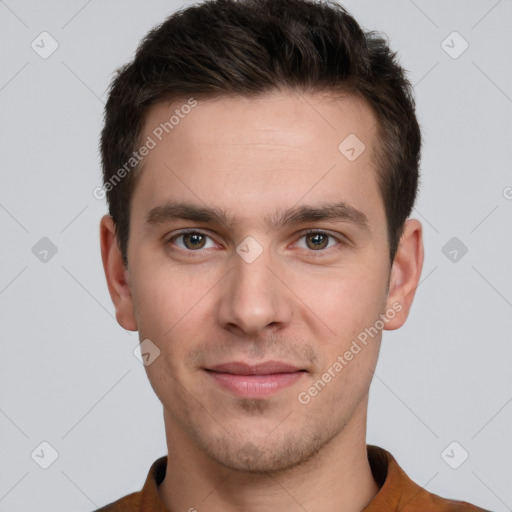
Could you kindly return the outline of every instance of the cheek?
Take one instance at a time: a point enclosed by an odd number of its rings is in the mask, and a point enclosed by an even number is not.
[[[345,272],[321,276],[317,276],[313,279],[301,279],[303,291],[297,295],[304,298],[304,303],[325,322],[330,329],[335,342],[350,340],[365,328],[374,324],[385,307],[386,295],[385,291],[387,281],[383,272],[379,269],[372,269],[371,264],[352,267]],[[314,290],[313,292],[306,293],[305,289]]]
[[[151,333],[158,338],[167,334],[171,335],[175,328],[183,328],[183,322],[193,322],[200,308],[201,303],[210,288],[208,277],[204,272],[200,274],[178,267],[152,265],[151,270],[138,272],[133,278],[131,287],[133,298],[140,321],[138,325],[143,327],[147,334]]]
[[[147,374],[158,397],[168,389],[175,389],[175,379],[183,384],[186,377],[185,361],[190,352],[199,347],[204,340],[204,332],[211,332],[212,326],[206,324],[212,317],[212,301],[214,290],[208,274],[191,272],[190,268],[169,267],[165,265],[163,267],[153,266],[150,272],[140,272],[133,280],[132,291],[140,340],[150,339],[160,350],[159,358],[152,364],[146,367]],[[164,382],[167,375],[170,382]]]
[[[204,293],[199,293],[201,281],[199,278],[187,279],[178,271],[153,268],[151,272],[141,273],[133,280],[132,293],[135,306],[140,341],[148,339],[157,346],[160,352],[158,358],[145,368],[150,382],[156,394],[162,400],[166,400],[170,396],[181,396],[184,379],[182,364],[189,350],[193,348],[195,340],[199,340],[197,326],[202,325],[199,317],[201,304],[200,300]]]

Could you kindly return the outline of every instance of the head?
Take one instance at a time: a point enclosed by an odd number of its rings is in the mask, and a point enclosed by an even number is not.
[[[307,460],[333,439],[364,431],[368,389],[377,359],[382,330],[399,328],[406,319],[422,267],[421,225],[409,217],[416,197],[421,139],[409,82],[383,37],[362,30],[351,16],[337,3],[317,3],[301,0],[217,0],[186,8],[176,13],[144,38],[133,61],[120,70],[111,85],[101,142],[104,182],[110,214],[102,220],[102,256],[118,321],[125,329],[136,330],[161,354],[146,368],[152,385],[164,406],[167,434],[189,442],[210,459],[232,468],[253,471],[286,469]],[[280,388],[266,394],[230,380],[225,364],[246,363],[254,371],[271,361],[285,363],[298,370],[269,384]],[[245,387],[241,394],[233,386]]]

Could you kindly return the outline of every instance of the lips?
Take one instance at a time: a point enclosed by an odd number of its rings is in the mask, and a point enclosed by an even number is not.
[[[252,365],[241,362],[232,362],[211,367],[209,370],[220,373],[226,373],[236,375],[265,375],[291,373],[301,371],[301,369],[292,365],[286,363],[274,361],[270,361],[256,365]]]
[[[209,377],[222,388],[233,394],[246,398],[264,398],[274,394],[294,384],[304,377],[305,370],[284,362],[274,361],[268,361],[260,364],[250,364],[242,362],[231,362],[210,367],[205,369]]]

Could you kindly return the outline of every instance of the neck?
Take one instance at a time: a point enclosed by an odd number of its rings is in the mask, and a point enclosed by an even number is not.
[[[206,455],[166,416],[166,433],[169,452],[165,478],[158,488],[161,499],[169,511],[207,510],[211,512],[265,512],[272,509],[284,512],[318,512],[341,511],[348,512],[359,512],[367,506],[379,491],[379,487],[374,480],[367,457],[366,440],[366,409],[360,418],[356,418],[337,436],[306,462],[285,471],[270,473],[253,473],[236,471],[221,465]]]

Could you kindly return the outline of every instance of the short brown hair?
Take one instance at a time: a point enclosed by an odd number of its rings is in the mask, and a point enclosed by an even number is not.
[[[150,106],[167,99],[188,97],[207,98],[222,95],[256,96],[273,90],[290,89],[301,92],[329,92],[355,95],[364,99],[371,108],[377,120],[378,146],[375,158],[378,182],[386,212],[390,258],[393,262],[405,222],[414,205],[418,187],[421,138],[411,86],[386,40],[378,33],[364,31],[341,5],[328,1],[285,0],[208,0],[202,3],[179,10],[150,32],[141,42],[132,62],[119,69],[111,85],[105,109],[105,122],[101,137],[101,150],[104,186],[111,215],[115,223],[117,240],[126,266],[130,219],[130,203],[140,170],[132,155],[139,146],[145,117]],[[126,162],[131,162],[134,172],[126,172]],[[123,179],[118,179],[124,165]]]

